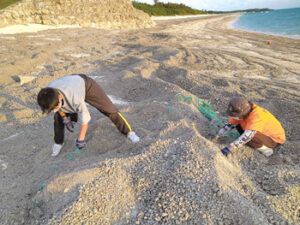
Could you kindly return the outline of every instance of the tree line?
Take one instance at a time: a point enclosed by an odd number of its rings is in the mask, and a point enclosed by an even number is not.
[[[151,4],[136,2],[137,1],[132,1],[133,6],[138,9],[143,11],[151,16],[167,16],[182,15],[186,15],[207,14],[214,14],[233,13],[254,12],[270,11],[271,10],[267,8],[259,9],[258,8],[252,9],[243,10],[225,11],[220,11],[204,10],[200,10],[194,9],[183,4],[167,3],[162,3],[157,0],[154,0],[154,5],[149,5]]]
[[[141,3],[134,1],[132,3],[134,7],[145,12],[151,16],[161,16],[180,15],[190,15],[201,14],[205,14],[205,12],[201,10],[191,9],[193,8],[183,5],[185,4],[165,3],[161,3],[157,1],[156,0],[154,5],[150,5],[145,3]]]

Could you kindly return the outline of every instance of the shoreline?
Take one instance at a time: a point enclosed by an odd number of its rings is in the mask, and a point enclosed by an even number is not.
[[[233,23],[237,23],[239,18],[239,17],[243,16],[242,14],[237,18],[236,19],[236,20],[231,23],[233,24],[229,25],[234,29],[235,29],[239,30],[253,33],[257,33],[269,35],[283,37],[285,37],[293,39],[300,39],[300,34],[293,34],[289,35],[287,34],[283,34],[279,32],[274,32],[262,31],[249,28],[250,29],[244,28],[243,28],[239,25]]]
[[[257,31],[245,29],[243,29],[236,27],[232,24],[230,24],[230,26],[233,30],[234,29],[247,32],[252,33],[256,33],[260,34],[269,35],[280,37],[294,39],[298,40],[300,39],[300,35],[285,35],[277,33],[267,32]],[[233,23],[236,21],[231,22]]]
[[[239,17],[243,15],[237,14],[200,14],[202,15],[198,15],[176,16],[152,16],[151,18],[154,22],[157,21],[170,21],[174,20],[193,19],[209,17],[218,16],[236,15],[237,17],[231,21],[228,25],[229,28],[237,30],[246,32],[253,33],[268,35],[279,37],[295,39],[300,39],[300,35],[283,35],[275,33],[261,32],[259,31],[243,29],[236,26],[234,24],[238,18]],[[0,28],[0,36],[1,34],[5,35],[14,34],[31,33],[35,33],[46,30],[59,29],[61,29],[83,28],[82,26],[76,25],[52,25],[32,24],[24,24],[20,25],[11,25],[4,27]],[[107,29],[110,30],[115,30],[113,29]],[[93,28],[96,29],[98,28]]]

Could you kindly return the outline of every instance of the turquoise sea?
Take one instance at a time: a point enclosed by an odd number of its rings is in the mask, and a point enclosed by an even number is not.
[[[300,8],[294,8],[290,9],[285,9],[262,12],[244,13],[234,21],[231,25],[234,28],[243,30],[256,32],[276,35],[281,36],[285,36],[293,38],[297,38],[300,39]]]

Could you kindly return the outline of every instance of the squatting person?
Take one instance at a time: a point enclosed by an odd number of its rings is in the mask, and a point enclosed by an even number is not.
[[[267,157],[271,156],[273,153],[273,148],[277,147],[284,143],[286,139],[285,132],[280,123],[270,112],[263,108],[258,106],[250,101],[243,97],[235,97],[230,100],[226,113],[231,117],[229,123],[225,124],[218,134],[215,139],[217,141],[218,137],[226,135],[230,131],[235,128],[237,129],[241,136],[233,142],[226,147],[221,150],[224,155],[227,156],[229,152],[233,149],[240,147],[246,143],[259,151]]]
[[[71,132],[73,132],[73,122],[77,122],[78,118],[81,122],[81,129],[78,137],[76,141],[76,145],[80,150],[86,146],[85,137],[91,117],[86,104],[87,103],[91,105],[108,117],[115,124],[119,131],[128,137],[131,141],[135,143],[139,141],[139,137],[133,132],[129,124],[118,110],[113,104],[100,86],[94,80],[83,74],[75,74],[62,77],[49,83],[47,87],[40,90],[37,97],[37,101],[43,113],[47,113],[54,112],[54,142],[52,156],[57,156],[63,146],[64,140],[64,132],[65,128]]]

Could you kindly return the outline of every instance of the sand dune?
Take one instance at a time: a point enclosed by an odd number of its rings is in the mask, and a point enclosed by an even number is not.
[[[299,88],[300,54],[300,40],[246,32],[231,29],[229,25],[237,15],[220,15],[157,21],[156,28],[137,30],[106,30],[86,28],[48,30],[35,33],[11,34],[0,34],[0,88],[0,142],[1,146],[0,157],[1,182],[0,187],[0,219],[2,224],[257,224],[299,224],[300,183],[299,156],[300,93]],[[120,134],[107,118],[90,108],[92,119],[87,136],[87,147],[82,154],[74,152],[74,143],[79,131],[79,124],[74,134],[67,133],[67,139],[61,154],[55,158],[51,157],[53,122],[52,115],[43,117],[36,102],[36,96],[39,90],[54,79],[71,73],[84,73],[94,78],[104,89],[141,138],[141,143],[133,144]],[[214,111],[218,111],[221,119],[226,122],[225,108],[229,99],[237,95],[243,95],[272,112],[282,123],[287,135],[287,143],[275,150],[275,154],[269,159],[249,147],[243,147],[226,158],[218,150],[233,139],[224,138],[218,143],[212,143],[209,122],[193,105],[178,101],[177,93],[211,102]],[[37,77],[33,80],[21,85],[14,78],[21,75]],[[272,39],[272,46],[266,43]]]

